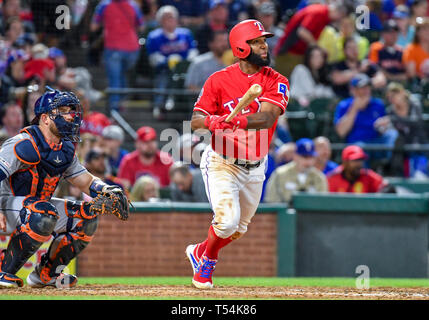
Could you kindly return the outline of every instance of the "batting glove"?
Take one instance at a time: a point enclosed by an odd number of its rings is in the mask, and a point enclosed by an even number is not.
[[[236,116],[230,120],[229,124],[233,125],[232,126],[233,131],[237,130],[238,129],[246,129],[248,124],[248,120],[246,116],[238,115]]]
[[[216,132],[214,131],[218,130],[233,129],[233,125],[229,122],[229,123],[224,122],[228,115],[218,116],[220,115],[210,115],[212,116],[207,116],[204,123],[207,128],[212,132]]]

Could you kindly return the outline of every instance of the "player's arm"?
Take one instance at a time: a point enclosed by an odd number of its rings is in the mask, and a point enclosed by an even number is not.
[[[253,114],[247,115],[247,125],[246,129],[268,129],[272,127],[280,115],[282,111],[279,107],[271,103],[267,102],[262,102],[260,111]]]
[[[67,180],[74,186],[78,188],[83,192],[89,195],[91,194],[90,188],[93,182],[100,179],[94,176],[90,173],[86,171],[86,172],[76,176],[68,178]]]
[[[208,128],[205,124],[206,117],[209,116],[200,111],[194,111],[192,115],[191,122],[191,129],[193,130],[204,129],[208,129]]]

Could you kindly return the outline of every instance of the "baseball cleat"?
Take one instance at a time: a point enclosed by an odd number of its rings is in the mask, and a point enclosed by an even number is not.
[[[188,245],[186,249],[185,253],[191,264],[193,271],[194,276],[195,274],[198,270],[199,258],[198,259],[196,250],[198,246],[199,245]]]
[[[10,288],[11,287],[23,287],[24,283],[22,279],[13,274],[5,272],[0,272],[0,287]]]
[[[76,276],[64,273],[62,273],[56,277],[49,277],[43,269],[40,272],[40,265],[37,265],[35,269],[28,275],[27,279],[27,284],[31,287],[36,288],[40,288],[49,286],[57,288],[71,288],[76,286],[78,278]]]
[[[212,277],[212,275],[214,271],[217,260],[213,259],[210,259],[205,256],[202,256],[201,258],[197,269],[192,280],[193,285],[198,288],[201,289],[209,289],[213,288]]]

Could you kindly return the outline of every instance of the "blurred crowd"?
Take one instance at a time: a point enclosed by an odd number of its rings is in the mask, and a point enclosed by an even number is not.
[[[176,109],[180,100],[191,113],[193,102],[205,81],[212,73],[236,62],[229,47],[228,32],[235,23],[250,18],[258,19],[275,36],[267,40],[270,50],[271,66],[289,78],[290,84],[289,111],[321,113],[329,115],[324,123],[331,129],[308,132],[306,121],[297,133],[294,118],[281,117],[270,150],[262,199],[266,202],[289,201],[294,191],[345,192],[383,192],[390,189],[384,175],[427,179],[429,172],[427,152],[417,149],[405,152],[399,151],[403,146],[427,144],[428,127],[424,121],[429,109],[429,0],[300,0],[293,1],[267,0],[105,0],[101,1],[81,0],[0,0],[0,143],[19,132],[34,117],[33,104],[43,94],[46,86],[75,92],[81,101],[84,113],[78,155],[90,172],[110,183],[122,186],[134,201],[152,201],[166,199],[177,201],[207,202],[198,161],[187,156],[189,150],[203,151],[205,145],[195,134],[184,134],[178,141],[179,157],[163,152],[159,148],[159,132],[145,122],[138,129],[132,150],[124,150],[125,132],[107,112],[93,111],[95,105],[104,103],[104,92],[95,89],[91,68],[104,67],[107,86],[111,88],[147,87],[159,90],[150,100],[154,118],[162,121],[164,115]],[[125,96],[118,92],[106,96],[106,110],[121,112],[126,104]],[[64,182],[58,192],[59,196],[79,198],[84,197]],[[165,94],[170,88],[194,93],[191,99]],[[331,145],[334,141],[348,144],[334,160]],[[70,9],[71,19],[61,19],[61,9]],[[69,60],[78,56],[83,63],[70,67]],[[139,76],[150,81],[138,83]],[[363,150],[369,145],[375,145],[367,152]]]

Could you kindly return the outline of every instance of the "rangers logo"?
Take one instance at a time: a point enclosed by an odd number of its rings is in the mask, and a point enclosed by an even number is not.
[[[278,82],[278,93],[281,93],[283,95],[283,99],[285,103],[287,103],[289,99],[289,91],[286,84]]]

